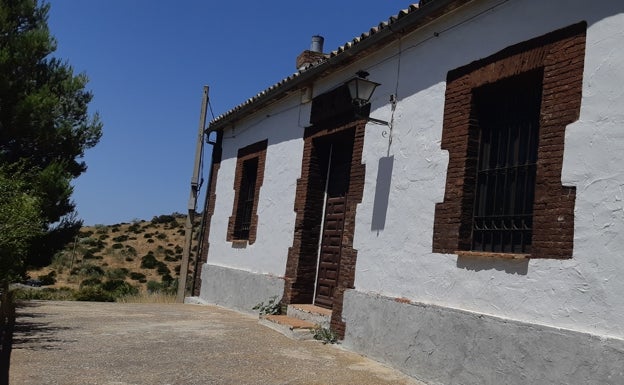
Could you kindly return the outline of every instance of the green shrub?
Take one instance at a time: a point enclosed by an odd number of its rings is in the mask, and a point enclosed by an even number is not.
[[[148,292],[152,293],[156,292],[160,292],[162,290],[163,286],[160,282],[149,280],[146,285]]]
[[[127,282],[123,280],[110,280],[102,284],[102,289],[110,293],[113,297],[117,298],[123,296],[130,295],[134,295],[138,294],[138,289]]]
[[[170,287],[173,283],[176,280],[170,275],[172,274],[166,274],[164,275],[163,275],[161,279],[160,279],[162,283],[168,287]]]
[[[162,240],[163,240],[167,239],[167,235],[165,233],[161,233],[157,235],[156,238]]]
[[[156,267],[158,262],[154,256],[153,254],[148,254],[142,257],[141,259],[141,263],[140,267],[142,268],[151,269]]]
[[[164,258],[164,260],[169,262],[173,262],[177,260],[174,256],[166,255]]]
[[[100,278],[94,277],[93,278],[89,278],[82,281],[79,286],[82,290],[83,287],[90,287],[97,286],[101,285],[102,282]]]
[[[125,268],[116,268],[106,271],[106,274],[107,278],[112,279],[123,279],[127,277],[129,273],[129,269]]]
[[[153,239],[149,239],[148,238],[147,243],[151,243],[149,244],[154,243],[154,240]]]
[[[165,275],[170,274],[170,270],[166,264],[160,261],[157,264],[157,273],[160,275]]]
[[[78,273],[85,276],[99,277],[104,275],[105,273],[103,269],[99,266],[88,264],[84,264],[79,268]]]
[[[88,237],[90,238],[84,238],[80,240],[80,244],[81,243],[88,246],[94,247],[97,249],[103,249],[105,245],[103,241],[99,239]]]
[[[146,286],[149,293],[175,294],[177,291],[177,280],[176,280],[169,276],[166,280],[162,282],[152,281],[148,281]]]
[[[59,252],[54,255],[54,256],[50,265],[59,270],[64,267],[69,267],[71,264],[72,257],[70,253],[66,252]]]
[[[47,274],[38,276],[38,278],[41,282],[41,285],[44,286],[54,285],[56,282],[56,272],[53,270]]]
[[[78,237],[82,238],[86,238],[89,237],[95,233],[92,231],[79,231],[78,236]]]
[[[128,240],[128,236],[124,234],[113,238],[111,239],[115,242],[123,242]]]
[[[75,292],[72,288],[63,287],[61,288],[46,288],[38,289],[20,288],[14,290],[15,299],[18,300],[73,300]]]
[[[134,258],[133,258],[129,256],[128,255],[125,259],[126,262],[130,262],[134,261]]]
[[[137,272],[130,272],[129,276],[132,280],[136,280],[139,281],[146,278],[145,274]]]
[[[89,286],[79,290],[79,291],[74,294],[74,299],[78,301],[86,301],[109,302],[114,302],[115,298],[111,293],[105,291],[100,287],[93,287]]]
[[[151,233],[146,233],[142,236],[147,239],[152,238],[153,234]]]
[[[175,253],[179,254],[183,252],[183,247],[182,247],[178,245],[176,245],[175,248]]]
[[[107,234],[102,234],[97,238],[100,240],[104,240],[109,238],[109,235]]]
[[[112,249],[123,249],[124,247],[124,245],[120,243],[115,243],[112,245]]]
[[[103,257],[98,255],[93,254],[91,251],[84,252],[83,259],[88,260],[86,259],[91,259],[98,260],[103,259]]]
[[[158,216],[154,216],[151,222],[155,224],[160,223],[166,223],[175,222],[176,220],[174,216],[172,215],[162,215]]]

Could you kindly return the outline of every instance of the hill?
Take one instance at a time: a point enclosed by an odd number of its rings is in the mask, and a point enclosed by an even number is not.
[[[151,221],[142,220],[105,226],[101,225],[83,227],[74,242],[67,245],[64,250],[54,256],[51,264],[43,268],[28,271],[30,285],[46,287],[48,293],[63,293],[67,296],[77,299],[100,300],[112,300],[123,296],[150,292],[175,293],[177,285],[184,245],[186,216],[181,214],[155,216]],[[197,248],[198,226],[196,224],[191,257],[192,262]],[[192,272],[193,262],[188,266]]]

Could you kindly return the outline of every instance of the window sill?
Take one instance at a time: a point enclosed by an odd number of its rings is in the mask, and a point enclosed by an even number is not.
[[[458,257],[480,258],[497,259],[510,259],[514,260],[527,259],[531,258],[530,254],[505,253],[490,252],[480,251],[455,251],[454,253],[458,255]]]
[[[248,240],[242,239],[240,240],[236,240],[236,239],[232,241],[232,248],[246,248],[248,244]]]

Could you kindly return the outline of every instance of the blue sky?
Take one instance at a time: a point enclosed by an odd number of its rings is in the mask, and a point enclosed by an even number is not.
[[[136,219],[150,219],[156,215],[186,211],[195,150],[203,86],[208,84],[212,109],[217,116],[295,72],[295,57],[309,47],[312,36],[317,34],[325,37],[324,51],[329,52],[408,6],[411,2],[396,0],[366,1],[234,1],[198,0],[173,1],[155,0],[50,0],[49,26],[59,45],[54,56],[69,61],[76,73],[85,72],[90,80],[87,88],[95,94],[89,110],[100,113],[104,126],[104,136],[97,146],[85,153],[88,171],[75,181],[74,199],[79,216],[87,225],[126,222]],[[203,197],[198,202],[198,210],[203,209]]]

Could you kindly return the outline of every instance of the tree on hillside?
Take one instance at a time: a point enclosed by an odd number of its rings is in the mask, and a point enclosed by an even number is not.
[[[47,26],[49,4],[33,0],[0,0],[0,165],[11,165],[20,164],[21,169],[28,170],[29,194],[36,198],[39,206],[42,233],[30,245],[28,252],[31,262],[43,263],[76,234],[82,223],[76,217],[74,204],[71,200],[72,190],[71,181],[86,171],[86,165],[82,159],[85,150],[95,146],[100,138],[102,125],[97,114],[90,117],[88,113],[88,105],[93,95],[85,89],[88,79],[84,74],[74,75],[72,67],[66,62],[52,56],[56,48],[56,43]]]

